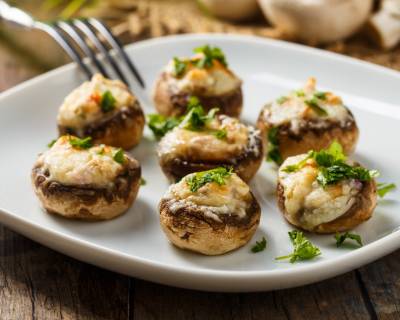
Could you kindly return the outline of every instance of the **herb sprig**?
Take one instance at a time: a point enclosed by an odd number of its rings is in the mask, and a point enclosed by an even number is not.
[[[233,171],[233,168],[228,169],[224,167],[219,167],[217,168],[201,172],[194,173],[194,174],[186,178],[186,182],[189,187],[191,192],[195,192],[205,185],[209,183],[216,183],[219,185],[224,185],[227,178],[230,177]]]
[[[104,92],[101,97],[100,104],[101,109],[104,113],[112,111],[115,107],[116,101],[115,97],[112,95],[111,91],[108,90]]]
[[[82,139],[74,137],[69,137],[69,141],[70,145],[76,148],[81,149],[88,149],[92,147],[93,146],[92,139],[91,137],[87,137]]]
[[[253,253],[257,253],[265,250],[267,243],[265,237],[261,237],[263,238],[259,241],[255,241],[257,242],[252,246],[251,250]]]
[[[279,142],[278,138],[279,128],[277,127],[272,127],[268,132],[267,136],[268,140],[268,144],[267,161],[271,161],[274,162],[279,165],[283,162],[283,160],[279,150]]]
[[[378,183],[377,186],[377,193],[380,198],[383,198],[387,193],[393,191],[395,188],[396,190],[396,185],[393,183]]]
[[[320,255],[321,253],[320,249],[314,245],[304,236],[303,232],[296,230],[292,230],[294,231],[288,232],[289,236],[294,248],[293,253],[288,255],[275,258],[277,260],[282,260],[289,259],[290,263],[294,263],[301,260],[307,260],[312,259]]]
[[[169,118],[159,114],[150,114],[148,115],[147,116],[147,120],[148,126],[151,130],[156,138],[157,139],[161,139],[166,133],[174,128],[179,125],[181,121],[179,118],[173,117],[169,117]]]
[[[113,160],[120,164],[123,164],[125,160],[125,158],[124,151],[120,148],[118,149],[117,149],[113,156]]]
[[[361,236],[357,234],[347,232],[342,234],[336,233],[334,237],[335,237],[336,241],[336,246],[338,247],[342,246],[345,240],[348,239],[354,240],[360,247],[363,246]]]

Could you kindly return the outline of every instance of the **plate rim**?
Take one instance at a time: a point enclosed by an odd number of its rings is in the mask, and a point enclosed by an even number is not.
[[[294,268],[289,268],[270,270],[231,270],[199,269],[191,267],[174,266],[117,251],[92,242],[88,241],[44,227],[33,221],[28,220],[1,207],[0,204],[0,214],[1,222],[20,233],[46,246],[83,261],[118,272],[152,281],[170,285],[194,289],[220,291],[263,291],[277,288],[277,279],[288,278],[293,279],[293,284],[281,284],[278,288],[286,288],[316,282],[348,271],[375,260],[399,248],[400,244],[400,228],[358,249],[343,254],[337,257],[314,263],[300,264]],[[193,34],[173,35],[140,41],[127,46],[128,51],[136,47],[143,48],[167,42],[202,40],[214,40],[248,42],[319,55],[323,59],[328,57],[342,63],[350,63],[400,79],[400,72],[381,66],[332,52],[280,40],[268,39],[256,36],[216,33],[203,33],[201,34]],[[0,102],[10,96],[21,93],[26,88],[53,76],[57,77],[66,72],[74,72],[79,69],[74,64],[70,63],[23,82],[5,91],[0,94]],[[113,266],[109,263],[98,261],[118,259],[122,261]],[[43,240],[43,235],[53,237],[54,243],[49,243]],[[132,272],[126,271],[127,267],[122,267],[121,263],[128,263]],[[79,246],[78,253],[67,247]],[[181,282],[185,279],[191,279],[196,281],[189,283]],[[205,279],[209,280],[207,284],[202,283]],[[93,258],[96,254],[103,258]],[[176,278],[182,276],[181,280],[177,281]],[[242,283],[248,281],[247,285]]]

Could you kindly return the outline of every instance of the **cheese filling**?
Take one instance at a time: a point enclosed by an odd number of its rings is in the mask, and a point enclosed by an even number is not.
[[[118,80],[111,80],[104,78],[101,74],[96,74],[90,81],[86,81],[80,86],[71,92],[65,99],[59,110],[57,121],[59,125],[78,129],[112,114],[116,111],[124,107],[133,106],[136,98],[130,93],[125,84]],[[115,100],[113,107],[113,111],[109,112],[103,112],[100,105],[103,94],[108,91],[109,91]]]
[[[322,96],[317,94],[321,92],[316,91],[316,79],[310,78],[305,86],[302,90],[295,91],[286,96],[279,98],[264,108],[264,119],[273,126],[277,126],[285,124],[289,124],[291,129],[294,133],[298,133],[302,126],[311,125],[317,128],[323,128],[328,126],[332,122],[336,122],[343,126],[352,118],[351,114],[342,102],[341,98],[330,92],[324,92]],[[320,114],[306,102],[311,100],[315,101],[324,114]]]
[[[161,156],[174,158],[178,157],[190,160],[196,160],[209,161],[233,158],[238,156],[248,148],[253,148],[253,152],[257,154],[259,151],[256,147],[255,137],[258,133],[258,130],[240,123],[237,119],[224,116],[218,116],[210,122],[204,130],[200,131],[193,131],[178,127],[167,133],[159,143],[158,154]],[[226,137],[218,138],[215,133],[222,130],[226,133]]]
[[[231,176],[225,179],[225,184],[219,185],[213,182],[205,184],[195,192],[191,192],[185,180],[193,174],[187,176],[177,183],[170,186],[164,198],[171,199],[170,211],[175,212],[181,208],[189,206],[197,209],[201,209],[204,213],[206,217],[211,218],[221,223],[220,215],[232,215],[241,219],[246,216],[246,210],[251,202],[252,198],[248,185],[244,182],[234,173]]]
[[[284,204],[289,221],[296,225],[300,225],[306,229],[311,229],[323,223],[331,222],[346,213],[356,201],[356,196],[361,190],[360,184],[354,180],[343,180],[336,184],[323,187],[316,181],[318,170],[316,163],[313,159],[308,159],[306,165],[297,171],[289,173],[282,171],[289,165],[297,164],[307,156],[305,155],[300,155],[287,158],[280,168],[278,176],[279,182],[282,186],[284,191]]]
[[[169,86],[174,93],[181,93],[183,92],[201,95],[210,96],[223,95],[231,92],[237,89],[241,86],[241,80],[227,68],[217,61],[213,61],[213,66],[208,68],[199,68],[190,63],[185,74],[179,77],[175,75],[174,61],[170,61],[163,71],[168,75],[167,80],[169,82]]]
[[[99,187],[111,187],[114,180],[122,170],[123,166],[112,158],[117,149],[112,147],[102,145],[96,146],[86,150],[76,148],[71,146],[67,136],[63,136],[48,150],[41,154],[37,162],[42,166],[43,170],[49,172],[49,180],[58,182],[65,185],[91,185]]]

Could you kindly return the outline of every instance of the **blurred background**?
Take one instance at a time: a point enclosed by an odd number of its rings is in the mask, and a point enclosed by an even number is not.
[[[27,11],[37,18],[47,21],[83,16],[93,16],[101,18],[111,26],[113,31],[125,44],[144,39],[172,34],[214,32],[249,34],[265,37],[299,42],[359,58],[400,70],[400,0],[196,0],[40,0],[16,0],[7,2]],[[41,72],[70,61],[50,37],[38,31],[33,32],[14,28],[0,24],[0,45],[22,59],[26,63],[31,63]]]

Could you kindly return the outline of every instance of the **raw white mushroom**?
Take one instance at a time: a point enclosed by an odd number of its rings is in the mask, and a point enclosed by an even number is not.
[[[240,21],[248,19],[256,15],[259,10],[257,0],[198,0],[200,4],[204,6],[210,13],[220,18],[235,21]]]
[[[386,49],[393,48],[400,40],[400,0],[384,0],[381,7],[380,11],[379,11],[371,17],[368,24],[369,30],[376,41],[380,46]]]
[[[269,22],[286,33],[302,41],[317,43],[325,43],[334,41],[348,37],[358,30],[367,20],[370,15],[374,0],[277,0],[258,0],[261,8]]]

